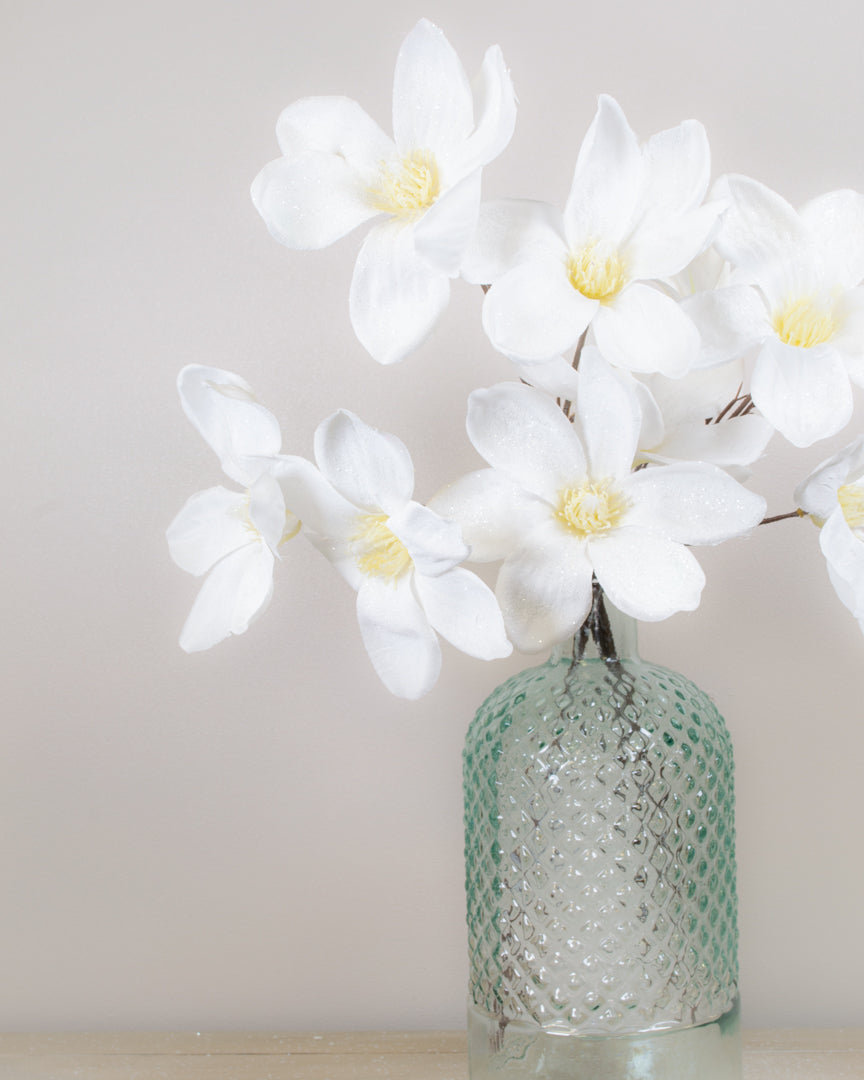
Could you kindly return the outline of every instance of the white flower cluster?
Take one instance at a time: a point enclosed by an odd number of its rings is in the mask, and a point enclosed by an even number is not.
[[[180,638],[185,650],[201,650],[245,629],[270,600],[274,563],[288,539],[303,534],[356,590],[360,632],[376,671],[393,694],[417,699],[434,685],[441,663],[438,635],[472,656],[488,659],[546,647],[577,631],[590,609],[594,579],[618,608],[639,619],[657,620],[698,605],[705,578],[690,548],[746,534],[765,518],[765,499],[741,486],[775,430],[796,447],[807,447],[842,430],[852,417],[853,384],[864,386],[864,197],[852,191],[832,191],[796,211],[774,192],[744,176],[724,176],[710,188],[710,156],[705,129],[692,119],[639,143],[617,102],[605,95],[580,149],[564,209],[526,199],[481,203],[481,170],[504,150],[515,128],[515,94],[499,48],[490,48],[473,85],[441,31],[423,19],[407,37],[396,62],[391,139],[353,100],[308,97],[288,107],[278,121],[280,156],[253,182],[252,199],[272,234],[291,249],[323,248],[365,222],[372,222],[357,259],[348,300],[352,324],[363,347],[383,365],[400,360],[425,341],[446,308],[454,277],[485,286],[481,322],[491,342],[522,377],[470,395],[467,434],[488,467],[457,480],[424,506],[413,499],[413,467],[405,445],[342,410],[322,422],[315,436],[315,463],[282,453],[278,424],[239,376],[194,364],[180,373],[182,407],[242,492],[217,486],[192,497],[167,531],[171,553],[183,570],[207,576]],[[809,515],[818,524],[831,582],[864,630],[864,439],[820,466],[798,489],[791,517]],[[461,563],[501,561],[495,592]]]

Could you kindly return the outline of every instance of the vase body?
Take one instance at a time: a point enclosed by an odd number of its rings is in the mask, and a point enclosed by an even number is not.
[[[540,1078],[555,1080],[741,1080],[741,1054],[737,1007],[737,918],[732,750],[724,721],[710,699],[685,677],[637,658],[633,622],[613,614],[614,652],[572,642],[555,650],[547,663],[510,678],[489,696],[469,728],[465,750],[466,875],[470,964],[469,1049],[472,1080]]]

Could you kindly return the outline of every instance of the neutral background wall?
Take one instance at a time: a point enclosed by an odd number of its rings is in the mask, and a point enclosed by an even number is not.
[[[565,199],[579,143],[602,90],[616,95],[642,137],[694,115],[707,125],[717,172],[754,174],[796,203],[836,186],[864,187],[860,3],[757,0],[576,3],[561,0],[399,3],[190,0],[44,2],[2,5],[2,266],[4,505],[0,810],[0,1027],[12,1029],[434,1027],[462,1024],[466,975],[461,860],[460,746],[469,716],[488,691],[524,661],[477,664],[448,649],[439,687],[413,706],[390,699],[369,668],[355,625],[352,593],[310,547],[295,541],[278,569],[273,606],[249,632],[203,655],[184,656],[175,641],[198,585],[169,562],[163,530],[190,493],[222,481],[216,460],[180,413],[173,380],[184,363],[203,362],[242,372],[283,423],[285,451],[309,455],[316,423],[340,405],[406,440],[415,458],[418,498],[479,463],[463,432],[467,392],[511,375],[479,330],[479,291],[461,284],[434,340],[398,368],[380,369],[354,341],[346,310],[357,236],[321,253],[294,254],[271,240],[247,198],[251,178],[277,151],[272,127],[282,106],[305,94],[354,96],[388,128],[393,64],[402,38],[422,14],[441,25],[473,74],[488,44],[501,43],[522,103],[512,146],[486,173],[485,194]],[[742,984],[748,1025],[851,1025],[864,1016],[861,806],[862,634],[830,590],[813,526],[793,520],[700,556],[709,578],[701,610],[642,632],[643,652],[688,674],[715,696],[731,725],[738,756]],[[754,481],[775,513],[792,509],[792,488],[812,467],[864,428],[862,410],[844,436],[801,453],[774,442]]]

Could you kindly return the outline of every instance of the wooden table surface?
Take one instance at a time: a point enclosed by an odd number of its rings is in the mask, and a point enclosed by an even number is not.
[[[101,1033],[0,1034],[0,1079],[5,1080],[468,1080],[464,1032],[354,1032],[294,1034],[241,1032],[235,1033]],[[864,1028],[827,1030],[807,1029],[759,1030],[745,1032],[745,1080],[864,1080]]]

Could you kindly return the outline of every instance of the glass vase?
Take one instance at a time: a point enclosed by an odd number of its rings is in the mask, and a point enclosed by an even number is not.
[[[545,663],[506,680],[481,706],[468,731],[464,755],[467,906],[470,956],[469,1055],[471,1080],[742,1080],[737,983],[737,922],[732,748],[724,721],[712,701],[687,678],[637,657],[635,622],[610,608],[595,582],[593,608],[584,626]]]

